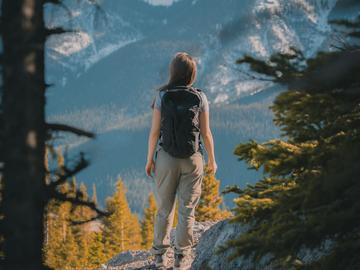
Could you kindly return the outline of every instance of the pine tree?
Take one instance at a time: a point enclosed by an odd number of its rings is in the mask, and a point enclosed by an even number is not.
[[[151,248],[154,236],[154,223],[157,207],[156,209],[156,204],[155,197],[153,193],[149,193],[148,203],[148,207],[144,209],[144,216],[142,221],[141,224],[142,244],[143,248],[147,249]]]
[[[229,187],[228,191],[236,192],[240,196],[234,200],[237,205],[234,221],[251,224],[251,230],[230,241],[224,249],[233,248],[231,259],[241,255],[252,256],[255,263],[261,260],[265,255],[272,254],[274,268],[289,269],[296,267],[304,269],[360,269],[360,221],[359,217],[360,201],[359,163],[360,157],[360,46],[352,41],[349,37],[360,37],[360,16],[355,22],[339,21],[336,23],[351,29],[348,38],[350,44],[338,50],[319,53],[314,59],[305,59],[301,52],[294,49],[291,54],[275,54],[267,63],[247,56],[238,63],[249,63],[253,69],[260,73],[273,77],[274,81],[286,85],[288,90],[280,94],[275,100],[272,109],[275,115],[275,124],[281,127],[285,138],[271,140],[264,143],[251,142],[240,144],[235,150],[235,154],[248,163],[250,168],[258,170],[263,167],[264,177],[259,182],[242,189],[238,187]],[[323,254],[310,262],[302,261],[298,256],[302,250],[323,249]]]
[[[195,216],[196,220],[200,222],[207,221],[215,221],[223,219],[230,217],[231,213],[230,211],[220,209],[220,205],[222,204],[222,197],[219,196],[219,191],[220,181],[215,178],[215,175],[209,173],[207,166],[205,169],[205,175],[202,182],[202,190],[200,200],[198,205],[196,208]]]
[[[73,256],[76,256],[77,252],[77,249],[73,234],[69,225],[69,220],[70,214],[71,204],[67,202],[60,203],[53,200],[48,206],[47,211],[48,209],[48,225],[47,223],[48,229],[48,240],[45,247],[45,261],[48,266],[57,270],[60,269],[65,269],[65,267],[70,266],[70,262],[73,266],[76,261]],[[69,188],[67,183],[63,185],[62,189],[65,193]],[[71,250],[71,254],[69,254],[69,250]],[[71,255],[71,258],[66,258],[69,256]]]
[[[2,86],[0,102],[0,162],[3,163],[2,174],[3,187],[1,208],[4,215],[0,225],[4,240],[4,260],[0,261],[2,269],[21,270],[26,269],[31,270],[49,269],[43,265],[44,237],[46,233],[46,208],[53,198],[63,201],[67,201],[78,205],[83,204],[95,210],[100,217],[106,214],[91,203],[69,198],[66,194],[60,193],[58,188],[66,178],[53,174],[51,181],[44,165],[45,149],[45,142],[49,142],[55,132],[69,132],[92,138],[94,134],[77,128],[57,123],[45,123],[46,90],[48,86],[45,82],[45,47],[46,39],[51,35],[61,34],[67,31],[59,27],[50,29],[45,26],[44,15],[44,5],[63,6],[62,1],[54,0],[20,0],[16,1],[4,0],[1,3],[1,54]],[[66,168],[66,175],[70,176],[74,175],[90,164],[81,154],[73,168]],[[96,5],[95,1],[88,1]]]
[[[74,235],[78,251],[77,254],[78,255],[77,260],[77,267],[83,267],[87,265],[88,254],[89,250],[88,249],[88,245],[90,241],[90,235],[87,224],[82,224],[80,225],[72,225],[71,228]],[[88,220],[92,218],[96,214],[93,211],[86,207],[82,206],[76,206],[73,210],[71,216],[70,216],[72,220]],[[86,187],[84,183],[81,183],[79,188],[80,196],[82,200],[88,200],[88,196]],[[76,179],[73,179],[73,186],[76,182]],[[74,189],[77,190],[77,188]]]
[[[69,269],[78,267],[78,247],[75,238],[71,229],[69,226],[64,226],[65,237],[58,251],[56,251],[60,254],[61,261],[64,262],[55,269]]]
[[[59,250],[63,250],[63,246],[65,242],[67,227],[68,227],[67,220],[69,216],[69,212],[70,208],[68,203],[59,202],[55,200],[51,200],[48,204],[46,210],[45,239],[44,252],[45,256],[45,261],[46,265],[52,268],[56,269],[60,269],[66,265],[66,261],[59,251]],[[57,157],[57,168],[59,169],[60,173],[64,173],[63,169],[64,165],[64,159],[61,148],[59,147],[56,152],[57,152],[56,159]],[[66,182],[59,187],[60,192],[65,193],[69,192],[69,184]],[[48,157],[47,155],[45,167],[49,169]]]
[[[96,185],[97,184],[93,183],[92,190],[93,190],[92,195],[92,200],[96,205],[98,204],[97,193],[96,189]]]
[[[90,219],[96,215],[94,211],[85,206],[77,205],[73,205],[69,202],[60,202],[53,199],[48,205],[46,213],[46,232],[44,254],[45,252],[45,263],[54,269],[64,269],[68,267],[72,267],[79,268],[88,266],[89,253],[90,233],[88,228],[88,224],[74,225],[69,221],[74,220],[78,221]],[[59,191],[74,198],[77,196],[84,201],[88,201],[88,196],[85,184],[81,183],[79,189],[75,176],[70,183],[66,182],[59,187]],[[57,167],[60,173],[64,173],[64,168],[65,162],[60,146],[57,150]],[[49,168],[47,163],[46,168]]]
[[[108,198],[106,203],[108,212],[113,213],[104,219],[104,235],[105,249],[106,255],[108,259],[117,254],[130,248],[138,248],[141,246],[141,242],[140,227],[138,221],[134,217],[129,207],[126,197],[126,193],[124,183],[120,177],[116,183],[116,190],[112,197]]]
[[[103,234],[102,232],[93,232],[90,234],[89,249],[87,261],[87,266],[92,268],[96,268],[100,267],[100,265],[106,262],[106,258],[104,249]]]
[[[75,176],[73,176],[72,179],[70,186],[70,194],[74,197],[76,196],[77,190],[78,189],[77,185],[77,181]]]
[[[129,228],[127,232],[127,240],[128,238],[127,250],[137,250],[140,248],[141,248],[142,239],[141,230],[141,226],[137,214],[131,212]]]

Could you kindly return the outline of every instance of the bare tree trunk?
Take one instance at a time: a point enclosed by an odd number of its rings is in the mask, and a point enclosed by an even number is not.
[[[44,269],[42,255],[44,222],[45,194],[46,189],[44,164],[45,138],[46,131],[44,114],[45,102],[44,59],[45,30],[43,19],[43,0],[2,0],[2,16],[1,25],[3,45],[3,85],[4,89],[3,96],[3,121],[4,126],[3,151],[4,166],[3,179],[3,198],[2,205],[4,217],[3,229],[5,240],[4,250],[5,256],[5,261],[3,269],[15,270],[19,269],[34,270]]]

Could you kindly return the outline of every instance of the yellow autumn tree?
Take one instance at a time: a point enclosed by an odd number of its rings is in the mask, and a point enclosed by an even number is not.
[[[84,267],[88,265],[89,251],[89,242],[91,241],[90,232],[91,227],[89,223],[84,223],[86,224],[74,225],[70,226],[75,238],[76,243],[78,248],[77,257],[77,267]],[[76,206],[71,212],[70,216],[72,220],[77,221],[82,221],[89,220],[97,215],[95,212],[89,208],[85,206]],[[88,200],[89,197],[87,191],[85,184],[81,183],[79,187],[80,194],[79,195],[82,200]],[[76,192],[77,189],[76,180],[74,177],[73,182],[73,187]]]
[[[49,202],[46,210],[45,239],[44,251],[45,257],[45,263],[50,267],[57,270],[65,269],[67,267],[75,264],[74,254],[76,257],[77,249],[74,237],[69,227],[68,221],[70,214],[71,204],[67,202],[61,202],[54,200]],[[57,159],[57,168],[59,176],[63,173],[64,159],[61,148],[58,148],[56,157]],[[68,183],[66,182],[59,186],[59,190],[64,193],[68,192],[70,188]],[[45,162],[46,162],[45,167],[49,169],[48,159],[46,157]]]
[[[95,214],[88,207],[82,206],[73,206],[68,202],[61,202],[53,199],[48,205],[46,214],[44,255],[46,264],[53,269],[58,270],[83,267],[87,265],[88,249],[88,245],[89,239],[88,232],[85,228],[85,225],[71,225],[70,220],[85,220],[89,219]],[[82,197],[84,200],[88,197],[85,185],[82,183],[80,186],[80,194],[77,194],[77,185],[76,178],[73,176],[71,183],[66,182],[59,186],[59,191],[63,193],[67,193],[74,197],[77,195]],[[64,158],[60,147],[57,150],[57,168],[59,176],[63,174]],[[48,152],[46,152],[45,164],[45,168],[49,170]]]
[[[144,216],[142,221],[141,224],[142,244],[143,248],[147,249],[151,248],[153,240],[154,232],[154,224],[156,212],[157,210],[155,198],[153,193],[152,192],[149,194],[148,201],[148,207],[144,209]]]
[[[102,265],[101,264],[105,263],[107,259],[105,255],[105,251],[104,248],[105,248],[103,240],[103,234],[100,230],[100,232],[92,232],[90,235],[90,240],[88,244],[88,250],[87,267],[92,268],[98,268]]]
[[[127,232],[127,239],[129,239],[128,241],[127,250],[137,250],[141,248],[142,237],[141,234],[141,225],[137,214],[133,213],[132,212],[130,219],[130,224],[129,229]]]
[[[219,194],[220,181],[216,179],[215,175],[210,173],[208,168],[205,166],[205,173],[202,184],[202,191],[200,200],[195,213],[195,219],[200,222],[205,221],[217,221],[231,216],[231,212],[227,210],[221,209],[220,206],[223,202],[222,198]]]
[[[141,247],[141,241],[140,226],[137,217],[132,214],[126,198],[126,190],[123,182],[121,178],[119,178],[116,183],[116,190],[114,194],[106,200],[106,209],[112,214],[104,219],[104,240],[107,260],[108,259],[121,252],[131,249],[136,249]]]

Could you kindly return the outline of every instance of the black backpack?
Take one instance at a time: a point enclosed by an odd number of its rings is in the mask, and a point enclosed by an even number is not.
[[[161,142],[160,144],[164,150],[172,156],[178,158],[185,158],[189,157],[197,151],[201,151],[200,140],[200,131],[199,118],[200,108],[202,100],[200,94],[201,90],[199,89],[183,86],[177,86],[176,88],[161,90],[165,92],[161,100]]]

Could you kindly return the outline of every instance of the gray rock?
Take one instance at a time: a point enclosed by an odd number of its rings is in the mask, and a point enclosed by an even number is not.
[[[238,258],[232,261],[227,260],[227,257],[231,254],[231,250],[218,254],[217,253],[218,248],[226,243],[229,239],[234,239],[247,230],[249,226],[244,226],[234,223],[230,223],[227,219],[214,225],[211,229],[206,231],[202,236],[197,246],[195,254],[195,259],[192,265],[192,270],[213,270],[222,269],[226,270],[239,269],[256,269],[252,264],[251,267],[245,267],[249,262],[243,258]]]
[[[123,265],[130,264],[137,261],[146,261],[150,255],[151,255],[149,251],[139,250],[141,251],[129,251],[123,252],[117,255],[108,261],[106,265],[108,268],[106,269],[109,269],[109,267],[115,267]]]
[[[238,223],[232,223],[227,220],[223,220],[213,226],[203,234],[196,249],[195,256],[191,269],[194,270],[246,270],[269,270],[273,269],[269,262],[271,255],[264,256],[262,260],[255,265],[251,260],[251,258],[245,258],[244,256],[240,256],[235,259],[230,261],[228,258],[234,250],[230,249],[220,253],[217,252],[220,246],[224,246],[227,241],[235,239],[241,234],[247,231],[251,227],[248,225],[242,225]]]
[[[149,270],[156,269],[154,262],[154,259],[150,251],[144,250],[139,250],[137,251],[127,251],[119,254],[115,256],[106,263],[101,269],[114,270]],[[213,226],[217,222],[195,222],[193,229],[194,245],[192,251],[192,260],[195,256],[195,250],[200,239],[203,233]],[[173,263],[174,259],[174,253],[173,249],[175,241],[175,229],[172,229],[170,236],[170,243],[171,247],[167,253],[168,258],[170,267]]]
[[[202,235],[195,252],[195,258],[192,264],[192,270],[253,270],[277,270],[280,268],[274,265],[270,262],[273,257],[272,253],[265,255],[258,263],[254,264],[251,257],[238,256],[236,259],[229,261],[227,258],[231,255],[234,250],[230,249],[224,252],[217,253],[219,247],[225,244],[229,240],[237,238],[241,234],[247,231],[250,227],[250,225],[242,225],[238,223],[232,223],[228,220],[224,220],[214,225]],[[333,241],[327,240],[320,247],[312,250],[304,248],[299,251],[297,263],[300,265],[312,262],[327,254],[333,245]]]
[[[227,220],[217,222],[196,222],[193,227],[194,237],[194,244],[191,255],[193,260],[191,270],[272,270],[279,269],[271,265],[270,260],[273,256],[270,254],[265,256],[255,265],[250,258],[245,258],[244,256],[240,256],[230,262],[227,258],[231,255],[234,250],[230,249],[221,253],[217,252],[219,247],[224,245],[229,240],[234,239],[249,229],[250,225],[242,225],[238,223],[232,223]],[[156,269],[153,257],[149,251],[142,250],[136,251],[129,251],[118,254],[105,264],[101,269],[114,270],[152,270]],[[324,241],[323,249],[315,250],[302,249],[298,254],[299,262],[308,263],[322,256],[329,250],[332,245],[331,241]],[[170,267],[173,264],[174,256],[173,247],[167,252]],[[171,246],[174,247],[175,237],[175,228],[170,233],[170,240]]]

